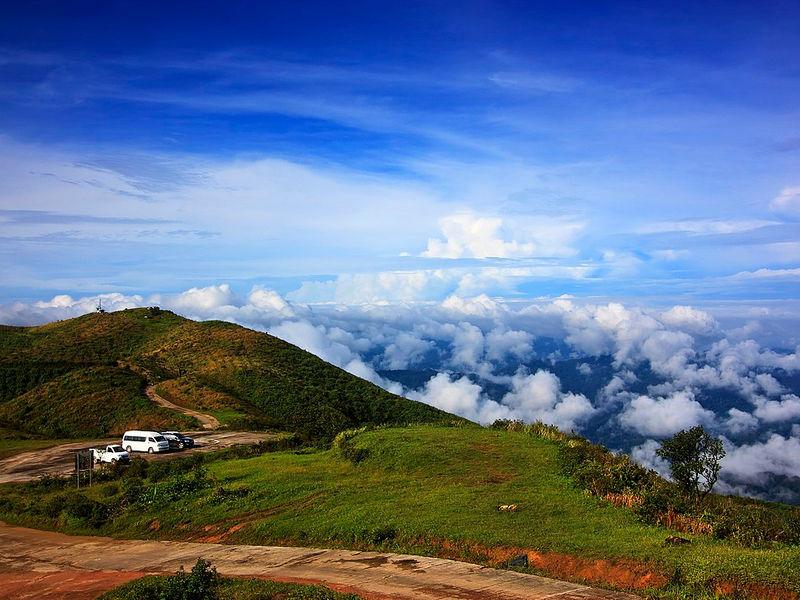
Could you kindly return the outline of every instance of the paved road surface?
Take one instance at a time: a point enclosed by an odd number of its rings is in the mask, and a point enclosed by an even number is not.
[[[21,482],[33,480],[45,474],[58,475],[73,472],[74,462],[74,450],[92,447],[101,447],[111,443],[120,443],[120,438],[102,440],[75,442],[18,454],[0,461],[0,483]],[[196,447],[182,451],[151,455],[144,453],[135,453],[134,456],[141,456],[151,460],[164,460],[196,452],[204,452],[221,449],[238,444],[254,444],[268,438],[272,435],[267,433],[204,431],[189,434],[196,440]]]
[[[173,573],[182,565],[189,569],[201,557],[211,561],[222,575],[265,578],[277,580],[325,584],[335,589],[352,592],[373,600],[524,600],[542,599],[563,600],[633,600],[638,597],[515,572],[500,570],[450,560],[397,554],[324,549],[131,540],[73,536],[10,526],[0,523],[0,598],[91,598],[123,581],[150,573]]]
[[[219,429],[220,422],[213,416],[187,408],[179,406],[167,400],[156,393],[155,386],[148,386],[146,389],[146,395],[154,402],[164,407],[187,415],[196,418],[201,424],[204,429],[209,430]]]

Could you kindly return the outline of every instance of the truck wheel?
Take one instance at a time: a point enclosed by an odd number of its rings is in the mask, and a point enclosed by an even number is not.
[[[147,451],[149,454],[153,454],[154,452],[154,451],[152,447],[149,447]]]
[[[116,458],[112,458],[111,461],[112,464],[116,464],[117,463],[117,459]]]
[[[132,448],[131,446],[127,446],[126,450],[128,453],[132,453]]]

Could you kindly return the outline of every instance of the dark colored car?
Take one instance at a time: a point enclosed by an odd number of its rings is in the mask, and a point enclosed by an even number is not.
[[[194,439],[176,431],[166,431],[161,433],[166,437],[170,444],[170,449],[177,449],[192,448],[195,444]]]

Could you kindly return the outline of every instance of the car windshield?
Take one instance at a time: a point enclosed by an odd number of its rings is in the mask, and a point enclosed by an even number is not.
[[[164,437],[162,436],[156,436],[155,439],[155,441],[159,442],[166,441]]]
[[[124,449],[120,446],[111,446],[110,449],[113,452],[117,453],[124,452]]]

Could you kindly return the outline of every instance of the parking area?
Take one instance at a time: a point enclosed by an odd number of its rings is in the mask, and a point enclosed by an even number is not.
[[[44,475],[60,475],[72,473],[74,468],[74,451],[82,449],[104,447],[109,444],[120,444],[120,438],[108,438],[106,439],[69,443],[19,454],[0,461],[0,483],[21,482],[34,480]],[[198,452],[207,452],[241,444],[254,444],[264,440],[277,438],[279,434],[225,431],[186,432],[195,440],[194,448],[152,454],[137,452],[133,453],[134,456],[156,461],[170,459]]]

